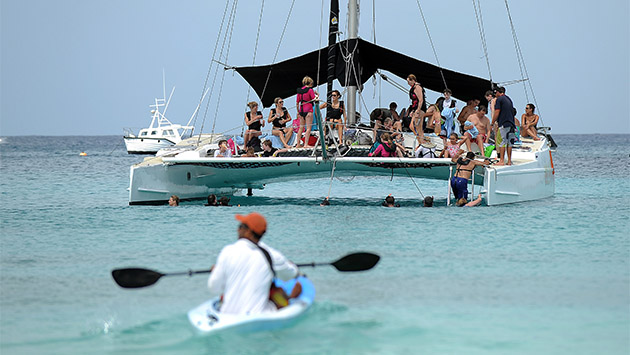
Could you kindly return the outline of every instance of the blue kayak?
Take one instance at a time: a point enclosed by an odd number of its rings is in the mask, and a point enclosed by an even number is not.
[[[315,293],[315,289],[311,281],[303,275],[289,281],[275,280],[276,286],[283,288],[287,294],[290,294],[296,282],[299,281],[302,287],[302,293],[296,298],[289,300],[289,305],[276,311],[252,315],[224,314],[220,312],[220,299],[216,298],[205,302],[198,306],[188,312],[188,317],[192,325],[201,332],[207,334],[227,329],[232,329],[244,332],[271,330],[285,327],[291,325],[303,314],[308,310],[314,301]]]

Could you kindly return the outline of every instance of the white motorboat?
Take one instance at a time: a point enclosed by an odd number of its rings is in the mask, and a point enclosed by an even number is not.
[[[164,204],[173,193],[184,199],[202,199],[213,193],[222,193],[244,189],[263,189],[267,183],[337,176],[398,176],[434,179],[449,181],[455,164],[447,158],[373,157],[367,156],[371,145],[361,145],[359,141],[349,142],[343,137],[344,144],[353,143],[342,147],[337,142],[328,146],[325,138],[318,141],[318,146],[313,149],[290,149],[273,157],[213,157],[214,141],[144,160],[130,168],[129,204]],[[256,91],[264,106],[271,106],[274,97],[286,98],[295,95],[295,88],[304,76],[327,78],[329,95],[332,90],[332,83],[336,78],[345,88],[349,126],[356,125],[356,95],[363,83],[382,70],[386,70],[398,77],[403,78],[414,72],[425,89],[441,92],[448,86],[462,102],[483,97],[484,93],[497,85],[489,80],[449,70],[407,56],[358,38],[357,33],[357,0],[350,0],[349,11],[350,34],[346,40],[336,42],[338,31],[338,0],[332,0],[329,30],[329,46],[302,56],[265,66],[233,67]],[[475,185],[480,187],[477,193],[484,193],[487,205],[495,205],[540,199],[552,196],[555,190],[554,170],[550,148],[554,142],[546,131],[538,141],[524,140],[520,146],[514,148],[511,166],[477,167],[472,178],[473,187],[471,197],[475,196]],[[410,153],[415,149],[415,136],[408,134],[404,144]],[[316,106],[315,115],[319,128],[319,136],[323,137],[321,114]],[[443,147],[442,138],[430,137],[439,152]],[[472,143],[472,151],[484,153]]]
[[[191,136],[195,127],[190,125],[199,108],[199,104],[186,125],[174,124],[169,121],[165,115],[167,109],[173,94],[175,88],[173,88],[168,100],[156,98],[154,103],[151,107],[152,120],[148,128],[142,128],[136,136],[131,129],[124,129],[125,133],[124,140],[128,154],[155,154],[162,149],[174,146],[188,136]]]

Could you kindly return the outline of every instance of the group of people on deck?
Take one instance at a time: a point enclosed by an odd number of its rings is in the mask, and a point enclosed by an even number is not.
[[[425,91],[414,74],[409,74],[406,80],[410,88],[409,92],[410,106],[398,112],[396,103],[392,102],[388,108],[376,108],[370,115],[370,124],[374,130],[373,138],[375,143],[386,145],[377,154],[384,156],[404,156],[405,148],[400,144],[402,140],[402,132],[411,132],[416,136],[419,145],[425,142],[425,134],[434,134],[443,138],[445,148],[439,157],[458,158],[464,152],[458,148],[465,144],[468,152],[473,149],[472,144],[476,144],[482,155],[493,136],[499,150],[507,147],[508,159],[504,161],[504,153],[500,153],[498,165],[511,164],[511,146],[523,136],[538,140],[536,129],[539,118],[535,113],[535,106],[529,102],[519,122],[511,99],[505,95],[505,88],[501,87],[484,93],[489,106],[481,105],[480,99],[472,99],[460,110],[451,90],[446,88],[434,104],[427,104]],[[346,126],[346,112],[339,90],[332,90],[330,102],[318,103],[318,94],[313,90],[314,80],[306,75],[302,81],[302,86],[297,89],[296,101],[297,117],[295,121],[284,103],[284,99],[280,97],[275,98],[274,107],[270,109],[267,119],[264,118],[257,102],[248,102],[249,109],[244,118],[247,129],[244,134],[244,144],[246,148],[251,140],[262,135],[261,129],[268,123],[272,125],[271,135],[278,137],[285,149],[306,147],[312,149],[314,143],[311,136],[314,125],[314,105],[318,104],[320,108],[326,108],[325,126],[336,130],[341,145]],[[295,143],[290,143],[295,133]]]
[[[296,105],[297,109],[297,118],[295,122],[288,109],[284,105],[284,99],[280,97],[274,98],[274,107],[270,109],[269,115],[266,122],[272,124],[272,135],[277,136],[285,148],[292,148],[290,142],[293,135],[297,135],[295,148],[312,148],[311,134],[314,126],[314,105],[317,101],[318,95],[313,89],[314,83],[312,78],[305,76],[302,81],[303,86],[297,89]],[[341,93],[334,89],[331,93],[331,103],[320,103],[319,108],[327,108],[326,122],[337,129],[338,137],[343,137],[346,118],[344,103],[340,101]],[[261,130],[265,123],[262,112],[258,110],[258,102],[249,102],[248,106],[250,110],[245,113],[245,122],[247,129],[244,134],[244,144],[246,148],[251,139],[262,134]]]

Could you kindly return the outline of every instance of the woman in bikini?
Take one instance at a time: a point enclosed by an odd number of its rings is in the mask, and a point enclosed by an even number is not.
[[[525,112],[522,116],[521,121],[522,123],[520,133],[523,138],[532,137],[536,142],[541,139],[537,137],[536,126],[539,119],[538,115],[534,114],[535,108],[533,104],[530,103],[526,105]]]
[[[487,160],[482,162],[474,160],[475,154],[472,152],[468,152],[465,158],[460,157],[458,158],[452,158],[452,161],[457,162],[457,169],[455,175],[451,179],[451,186],[456,200],[467,199],[468,192],[467,188],[468,182],[476,166],[486,166],[490,164]]]
[[[346,120],[346,114],[343,101],[339,101],[341,96],[339,90],[333,90],[331,93],[331,105],[332,106],[328,107],[328,103],[323,103],[319,108],[327,108],[326,115],[326,121],[328,126],[329,124],[331,128],[335,127],[337,128],[338,138],[339,142],[342,142],[344,129]]]
[[[247,144],[251,138],[256,137],[261,135],[261,127],[264,127],[264,122],[262,112],[258,110],[258,103],[253,101],[246,104],[250,108],[250,112],[245,112],[245,123],[248,127],[248,129],[244,135],[244,146],[247,147]]]
[[[293,133],[293,128],[285,125],[292,120],[291,116],[287,109],[283,105],[283,98],[278,97],[274,99],[274,101],[276,107],[271,109],[268,120],[273,126],[272,130],[272,134],[279,137],[285,148],[290,148],[288,143]]]

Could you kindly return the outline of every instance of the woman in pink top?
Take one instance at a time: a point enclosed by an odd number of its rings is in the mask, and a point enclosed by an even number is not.
[[[303,87],[297,90],[297,96],[296,100],[297,104],[298,116],[300,120],[300,124],[297,135],[298,140],[297,145],[298,148],[303,146],[300,139],[305,126],[306,128],[304,142],[307,148],[310,148],[309,143],[313,121],[313,105],[312,101],[317,98],[317,94],[312,88],[314,84],[313,79],[308,76],[305,76],[302,81]]]
[[[368,156],[393,157],[397,156],[397,148],[392,139],[389,133],[383,133],[381,136],[381,143],[376,149],[373,153],[369,153]]]

